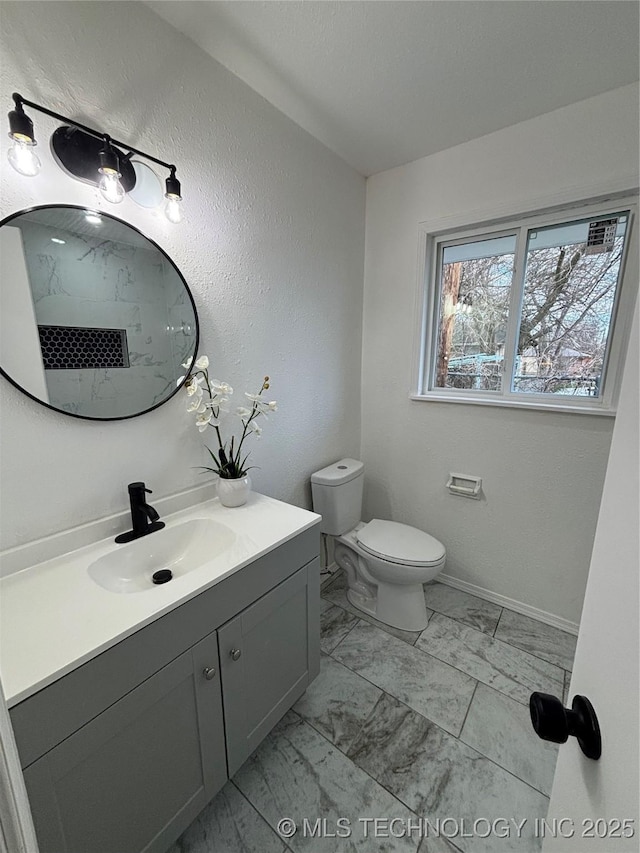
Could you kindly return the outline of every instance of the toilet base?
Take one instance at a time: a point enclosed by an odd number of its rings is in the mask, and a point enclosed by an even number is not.
[[[424,588],[422,584],[388,584],[380,581],[377,585],[375,597],[367,597],[349,587],[347,594],[347,598],[354,606],[378,620],[392,627],[407,631],[421,631],[426,628],[428,619],[424,597]]]

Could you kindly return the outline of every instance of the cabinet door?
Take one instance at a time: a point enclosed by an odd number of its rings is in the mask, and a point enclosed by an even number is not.
[[[217,636],[214,632],[140,685],[25,770],[25,777],[41,853],[126,853],[163,853],[224,783],[227,779],[218,662]]]
[[[276,723],[304,691],[311,678],[309,672],[310,650],[307,569],[303,568],[219,629],[219,640],[229,775],[233,775]]]

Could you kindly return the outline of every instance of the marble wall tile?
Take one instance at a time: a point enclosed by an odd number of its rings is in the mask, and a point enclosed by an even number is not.
[[[346,751],[382,694],[381,690],[332,658],[323,654],[321,661],[320,674],[294,706],[295,711],[342,751]]]
[[[498,623],[502,609],[499,605],[484,600],[442,583],[434,582],[425,585],[425,600],[428,607],[435,611],[443,614],[472,627],[492,635]]]
[[[495,633],[495,637],[567,670],[572,670],[576,647],[577,637],[559,629],[505,608]]]
[[[333,653],[335,658],[368,680],[455,735],[459,734],[472,697],[476,682],[465,674],[395,638],[388,635],[373,625],[360,621]]]
[[[358,618],[337,606],[332,606],[321,611],[320,621],[321,629],[321,636],[320,643],[322,651],[327,654],[331,653],[342,640],[356,624],[358,622]]]
[[[448,663],[484,683],[527,705],[532,691],[538,691],[561,695],[563,683],[563,672],[558,667],[483,633],[436,613],[416,643],[416,647]]]
[[[286,849],[284,843],[232,783],[228,782],[209,805],[204,809],[167,853],[282,853]]]
[[[291,818],[301,828],[305,818],[313,824],[318,819],[325,819],[327,827],[335,827],[338,818],[348,818],[354,830],[349,838],[313,837],[299,830],[287,843],[294,853],[347,853],[353,851],[384,853],[415,853],[420,839],[409,838],[377,838],[373,848],[371,838],[365,837],[358,822],[361,817],[382,816],[407,821],[414,816],[406,807],[293,712],[289,712],[236,774],[233,781],[273,828],[284,817]]]
[[[484,839],[478,835],[450,838],[465,853],[495,853],[499,851],[516,850],[520,853],[530,853],[539,849],[539,840],[533,837],[533,819],[546,816],[548,801],[544,796],[420,715],[407,708],[388,695],[384,695],[349,750],[349,756],[373,777],[421,816],[432,820],[451,818],[472,828],[475,819],[513,818],[527,821],[521,838],[510,837],[502,839],[493,834]]]
[[[499,765],[546,795],[550,795],[558,752],[558,745],[539,739],[533,728],[528,707],[480,683],[472,701],[460,738],[464,742]]]
[[[351,603],[347,597],[347,579],[344,572],[340,571],[337,575],[322,591],[322,596],[348,611],[383,630],[387,633],[410,644],[414,644],[421,632],[407,631],[393,627],[377,620]],[[427,615],[429,618],[433,611],[427,608]]]
[[[181,280],[173,267],[150,245],[121,243],[105,237],[99,227],[94,233],[81,235],[65,228],[23,219],[20,224],[38,324],[122,329],[126,331],[129,362],[128,368],[82,368],[83,383],[76,381],[75,372],[64,369],[45,371],[49,398],[56,407],[79,414],[99,416],[106,410],[109,415],[126,415],[141,408],[154,405],[173,391],[177,377],[181,375],[180,364],[195,342],[195,319]],[[123,402],[118,395],[117,408],[105,404],[111,385],[122,382],[132,399]],[[51,238],[62,232],[66,238],[64,246],[52,243]]]

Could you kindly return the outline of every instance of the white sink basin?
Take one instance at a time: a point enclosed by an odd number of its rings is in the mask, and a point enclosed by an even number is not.
[[[174,580],[196,569],[228,550],[236,541],[236,533],[225,525],[210,518],[197,518],[182,522],[147,535],[130,543],[114,546],[113,551],[99,558],[89,565],[88,572],[93,581],[103,588],[116,593],[132,593],[155,590],[166,586],[153,584],[153,573],[163,569],[170,569]]]

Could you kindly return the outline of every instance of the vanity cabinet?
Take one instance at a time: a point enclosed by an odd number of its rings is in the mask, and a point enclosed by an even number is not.
[[[319,671],[319,587],[318,526],[302,533],[123,640],[10,710],[41,853],[164,853],[305,690]]]
[[[305,603],[307,594],[307,580],[305,572],[298,572],[226,624],[219,630],[219,642],[226,731],[227,756],[229,777],[235,773],[283,715],[303,693],[308,683],[307,616]]]
[[[215,631],[140,685],[30,766],[24,773],[41,852],[84,851],[88,853],[108,853],[168,848],[174,839],[173,824],[193,819],[223,785],[227,779],[220,681],[217,663],[217,636]],[[203,676],[204,671],[216,673],[211,680]]]

